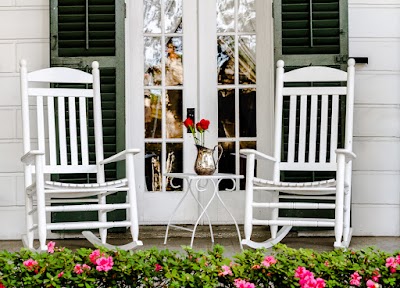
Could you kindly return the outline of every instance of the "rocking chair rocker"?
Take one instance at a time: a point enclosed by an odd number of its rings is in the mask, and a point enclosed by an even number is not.
[[[284,61],[277,61],[275,107],[274,158],[255,150],[249,149],[239,150],[247,157],[245,217],[244,227],[245,237],[241,243],[254,248],[264,247],[269,248],[282,240],[289,232],[293,226],[302,227],[333,227],[335,236],[334,247],[341,248],[348,247],[351,237],[350,217],[352,161],[356,156],[352,151],[354,87],[354,59],[349,59],[347,72],[341,70],[325,67],[312,66],[294,70],[284,73]],[[306,182],[281,182],[282,171],[290,171],[295,174],[304,171],[332,171],[337,173],[335,179]],[[267,180],[255,175],[255,159],[273,161],[273,174],[271,179]],[[252,241],[251,237],[253,225],[270,225],[271,238],[263,242]],[[299,209],[313,210],[324,209],[334,211],[334,218],[323,216],[299,218]],[[270,208],[271,216],[268,220],[254,218],[254,209]],[[280,209],[298,209],[291,212],[294,216],[288,217],[288,213],[284,214]],[[344,102],[346,106],[345,113],[341,113],[340,107]],[[342,142],[338,139],[344,129],[345,135]],[[265,196],[265,192],[270,192],[268,201]],[[338,121],[341,116],[346,121]],[[337,149],[340,142],[343,148]]]
[[[104,160],[103,151],[103,138],[99,66],[98,62],[92,62],[92,74],[70,68],[58,67],[39,70],[28,73],[26,60],[21,60],[21,84],[24,154],[21,160],[24,164],[25,183],[26,219],[27,234],[23,236],[24,246],[34,250],[34,237],[37,232],[40,245],[38,250],[47,250],[47,230],[70,230],[99,229],[100,239],[95,236],[91,231],[81,232],[93,245],[100,245],[112,249],[116,247],[107,243],[107,229],[118,227],[130,228],[132,242],[117,248],[128,250],[143,244],[138,239],[138,221],[134,166],[134,155],[139,153],[139,149],[128,149]],[[88,211],[97,211],[98,216],[96,221],[76,222],[61,222],[53,223],[49,213],[54,212],[79,212],[84,213]],[[96,174],[97,183],[77,184],[50,181],[52,174],[78,174],[76,173]],[[121,160],[126,160],[126,178],[107,182],[105,180],[104,165]],[[120,191],[127,191],[126,203],[110,204],[106,201],[107,196],[114,194]],[[128,220],[118,221],[108,221],[107,213],[114,210],[125,210]],[[94,128],[95,148],[91,149],[88,143],[88,125],[94,120]],[[73,84],[73,88],[49,88],[51,83],[59,83],[63,85]],[[95,160],[89,159],[89,152],[95,152]],[[92,108],[93,113],[88,113],[87,108]],[[37,133],[31,128],[37,126]],[[35,118],[34,125],[29,122]],[[38,149],[32,150],[33,144]],[[88,118],[93,114],[93,119]]]

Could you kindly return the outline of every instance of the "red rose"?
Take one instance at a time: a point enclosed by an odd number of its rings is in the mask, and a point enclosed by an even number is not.
[[[200,132],[207,130],[209,127],[210,121],[205,119],[201,119],[196,125],[197,130]]]
[[[193,122],[192,118],[188,118],[182,123],[184,124],[186,128],[192,127],[194,126],[194,122]]]

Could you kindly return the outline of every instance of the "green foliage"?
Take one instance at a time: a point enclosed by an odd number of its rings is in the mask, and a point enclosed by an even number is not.
[[[112,266],[106,271],[99,269],[99,262],[94,262],[91,255],[94,250],[81,248],[75,251],[64,248],[55,247],[54,253],[38,253],[23,249],[15,253],[0,250],[0,287],[180,287],[235,287],[235,279],[241,279],[255,285],[250,287],[301,287],[294,273],[298,267],[303,267],[312,272],[315,278],[319,277],[325,281],[326,287],[367,287],[366,282],[373,279],[382,287],[400,287],[400,264],[392,264],[392,271],[386,265],[388,257],[394,257],[395,261],[400,261],[399,253],[390,253],[371,248],[360,250],[335,250],[327,252],[318,252],[308,249],[292,249],[278,243],[272,250],[245,250],[231,259],[223,256],[223,246],[215,245],[212,251],[203,252],[184,247],[184,253],[176,251],[152,249],[128,251],[111,251],[100,248],[96,250],[103,259],[112,259]],[[356,271],[361,277],[359,285],[350,285],[351,276]],[[79,273],[77,265],[83,268]]]

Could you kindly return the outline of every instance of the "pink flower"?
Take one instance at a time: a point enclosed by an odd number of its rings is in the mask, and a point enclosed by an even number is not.
[[[261,264],[266,267],[268,267],[273,264],[277,263],[277,260],[272,256],[266,256],[264,260]]]
[[[299,266],[295,271],[295,276],[293,277],[301,279],[303,275],[307,270],[305,267]]]
[[[361,282],[360,281],[362,278],[359,274],[358,272],[353,272],[355,273],[351,274],[350,284],[356,286],[360,286]]]
[[[391,268],[390,271],[393,271],[392,267],[393,269],[394,267],[394,271],[396,271],[396,268],[398,264],[397,260],[393,257],[390,257],[386,259],[386,267]],[[390,272],[393,273],[395,272]]]
[[[63,270],[62,272],[61,272],[56,276],[59,278],[61,278],[64,274]]]
[[[74,272],[77,274],[82,274],[84,272],[82,268],[81,264],[76,264],[74,268]]]
[[[101,256],[103,256],[99,253],[101,252],[97,249],[95,250],[89,255],[90,261],[94,264],[96,264],[96,260]]]
[[[54,241],[50,241],[47,245],[47,249],[48,253],[52,253],[50,254],[54,253],[55,242]]]
[[[157,263],[156,265],[155,263],[155,271],[157,272],[162,270],[162,266],[161,265]]]
[[[372,280],[376,282],[379,282],[379,278],[382,276],[379,274],[379,270],[377,267],[375,271],[373,271],[373,273]]]
[[[329,262],[327,261],[325,261],[324,264],[326,267],[329,267]]]
[[[377,283],[373,282],[372,280],[368,280],[366,283],[366,284],[368,288],[374,288],[379,287]]]
[[[235,287],[238,288],[255,288],[255,285],[254,284],[241,279],[235,279],[234,282]]]
[[[255,265],[254,266],[253,264],[252,269],[255,269],[256,270],[261,268],[261,266],[257,264]]]
[[[324,280],[321,278],[317,278],[316,281],[316,285],[313,287],[318,288],[324,288],[326,285],[325,280]]]
[[[38,266],[38,262],[32,259],[29,259],[25,261],[24,260],[23,265],[30,271],[32,271],[37,264]]]
[[[217,275],[221,276],[225,276],[228,275],[233,276],[233,274],[229,266],[224,265],[221,267],[223,271],[222,271]]]
[[[398,256],[397,254],[396,261],[399,265],[400,263],[400,253]]]
[[[91,267],[89,265],[85,264],[83,264],[82,267],[83,270],[86,271],[91,270]]]
[[[390,267],[390,273],[396,273],[397,269],[393,267]]]
[[[100,257],[100,258],[96,260],[96,265],[97,263],[96,270],[98,271],[102,271],[106,272],[112,269],[114,262],[113,264],[113,260],[111,256],[107,257]]]

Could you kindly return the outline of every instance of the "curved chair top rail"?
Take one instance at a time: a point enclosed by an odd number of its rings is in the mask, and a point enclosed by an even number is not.
[[[347,72],[337,69],[328,67],[314,66],[305,67],[284,73],[284,82],[326,82],[343,81],[347,81]]]
[[[28,81],[35,82],[58,83],[93,83],[93,78],[92,74],[82,71],[76,69],[61,67],[51,67],[53,68],[48,68],[28,73]]]

